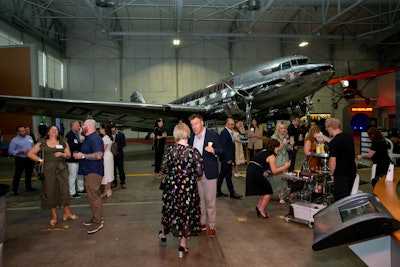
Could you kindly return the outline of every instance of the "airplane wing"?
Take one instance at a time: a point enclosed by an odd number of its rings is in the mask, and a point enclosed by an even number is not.
[[[179,119],[187,120],[190,115],[194,113],[207,114],[207,109],[203,106],[196,107],[173,104],[149,104],[141,103],[119,102],[93,101],[62,99],[25,97],[18,96],[0,95],[0,112],[8,112],[58,118],[75,119],[81,121],[88,117],[92,117],[98,122],[103,123],[108,120],[111,120],[118,125],[130,126],[132,130],[147,132],[152,132],[154,128],[154,123],[158,118],[162,118],[169,131],[177,124]]]
[[[375,70],[367,71],[362,73],[356,74],[351,74],[340,77],[335,77],[331,79],[328,83],[329,84],[334,84],[339,83],[343,80],[356,80],[372,78],[378,76],[394,72],[400,71],[400,67],[393,67],[395,68],[390,68],[379,70]]]

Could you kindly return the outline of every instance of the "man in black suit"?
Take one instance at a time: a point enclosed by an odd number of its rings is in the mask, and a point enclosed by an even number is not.
[[[200,114],[194,114],[189,117],[190,124],[193,132],[191,134],[189,141],[189,145],[197,148],[202,155],[203,159],[203,178],[197,182],[200,199],[201,216],[200,218],[202,230],[207,230],[206,220],[208,216],[208,223],[209,227],[208,236],[213,238],[216,234],[215,226],[216,224],[216,200],[218,169],[218,156],[223,156],[223,150],[219,136],[217,132],[205,128],[203,118]]]
[[[78,175],[79,165],[79,161],[73,157],[69,159],[65,159],[68,165],[69,173],[69,189],[71,198],[80,198],[79,193],[85,193],[84,182],[82,175]],[[80,122],[75,120],[70,122],[70,131],[66,135],[67,141],[72,155],[75,153],[80,152],[82,144],[80,140],[80,134],[79,134],[81,127]]]
[[[233,186],[232,179],[232,167],[235,163],[235,145],[233,139],[232,131],[235,125],[235,121],[231,118],[227,118],[225,128],[221,131],[220,136],[222,144],[224,154],[221,158],[221,167],[220,172],[217,183],[217,197],[224,197],[229,196],[222,192],[221,188],[224,178],[226,178],[226,182],[229,192],[230,197],[236,199],[241,199],[242,196],[236,193]]]
[[[126,189],[127,187],[125,181],[126,175],[125,177],[124,164],[124,154],[123,149],[126,145],[126,141],[124,133],[118,131],[117,127],[114,125],[110,126],[114,141],[118,146],[118,154],[114,156],[114,179],[111,185],[111,188],[115,188],[117,185],[117,169],[119,175],[121,188]]]

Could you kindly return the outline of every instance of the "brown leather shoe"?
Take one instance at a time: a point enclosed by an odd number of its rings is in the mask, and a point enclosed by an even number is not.
[[[215,236],[216,234],[216,230],[212,228],[209,228],[208,232],[208,236],[211,238]]]
[[[115,188],[116,186],[117,188],[117,184],[111,183],[111,189]]]
[[[124,189],[128,188],[127,187],[126,184],[121,184],[121,188]]]

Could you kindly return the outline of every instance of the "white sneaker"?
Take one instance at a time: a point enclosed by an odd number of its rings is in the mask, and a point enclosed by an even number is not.
[[[234,176],[236,177],[240,177],[240,174],[239,173],[235,173]]]

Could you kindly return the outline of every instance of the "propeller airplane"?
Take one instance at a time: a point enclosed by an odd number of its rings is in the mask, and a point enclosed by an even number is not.
[[[260,120],[284,113],[295,113],[299,115],[306,113],[309,103],[305,98],[319,90],[329,82],[334,74],[334,70],[332,64],[312,64],[307,56],[288,56],[264,63],[237,74],[235,74],[216,83],[182,97],[168,104],[150,104],[146,103],[141,93],[136,91],[131,96],[131,102],[117,102],[78,100],[0,95],[0,112],[9,112],[51,117],[81,120],[89,116],[99,121],[111,120],[118,124],[130,126],[132,130],[144,132],[148,132],[153,130],[155,118],[162,117],[170,131],[180,119],[185,119],[193,113],[202,114],[205,120],[224,120],[228,117],[250,120],[251,116],[257,116]]]

